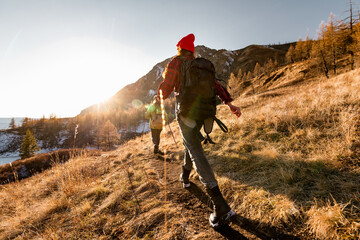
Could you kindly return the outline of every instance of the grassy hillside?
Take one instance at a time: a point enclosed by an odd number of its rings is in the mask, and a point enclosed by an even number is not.
[[[227,123],[231,130],[230,137],[219,134],[216,140],[224,144],[209,148],[215,166],[215,170],[225,186],[230,186],[232,203],[236,210],[249,217],[278,226],[294,227],[307,236],[312,236],[321,239],[357,239],[360,235],[360,188],[359,184],[360,180],[360,84],[359,69],[328,79],[316,78],[300,83],[296,80],[297,76],[293,76],[294,71],[285,73],[281,80],[268,89],[253,96],[238,99],[237,103],[243,107],[243,115],[240,120],[227,118]],[[293,81],[288,80],[289,73]],[[226,115],[225,110],[219,115]]]
[[[180,134],[175,121],[171,126],[177,142],[176,146],[169,131],[162,134],[162,148],[168,151],[167,162],[153,158],[150,136],[146,135],[132,140],[113,151],[97,156],[81,154],[65,163],[22,181],[0,186],[0,239],[196,239],[234,239],[229,236],[236,236],[240,239],[271,239],[261,234],[272,229],[303,239],[358,239],[360,235],[360,90],[360,70],[356,70],[327,79],[314,77],[306,81],[300,81],[303,75],[300,64],[279,69],[280,76],[265,89],[258,88],[255,95],[245,95],[234,101],[242,108],[243,115],[237,120],[224,105],[219,107],[218,117],[226,123],[230,130],[229,134],[225,134],[215,127],[212,137],[217,144],[205,146],[205,151],[216,174],[225,197],[239,216],[256,227],[232,224],[228,232],[217,232],[210,228],[207,221],[210,211],[205,200],[181,188],[178,178],[182,161],[182,147]],[[203,190],[194,172],[190,179]],[[167,194],[165,203],[165,187]]]

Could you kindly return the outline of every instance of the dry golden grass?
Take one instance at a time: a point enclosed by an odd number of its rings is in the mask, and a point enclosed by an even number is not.
[[[252,219],[278,226],[292,226],[294,219],[305,226],[302,230],[311,240],[311,236],[321,239],[358,239],[360,235],[360,161],[359,157],[360,127],[360,71],[357,70],[328,79],[312,79],[304,83],[289,84],[285,87],[274,86],[266,91],[267,95],[260,94],[238,99],[236,103],[243,107],[243,116],[238,120],[230,117],[226,108],[222,109],[220,114],[231,130],[228,137],[217,130],[217,135],[214,139],[223,144],[209,147],[208,152],[212,157],[211,161],[225,191],[234,192],[234,186],[241,186],[238,194],[230,193],[235,209]],[[327,202],[326,206],[319,206],[319,201]]]
[[[238,120],[223,106],[219,107],[218,117],[226,123],[230,130],[229,134],[224,134],[216,126],[211,138],[218,144],[204,147],[210,162],[217,176],[221,190],[231,206],[238,214],[266,226],[273,226],[305,239],[358,239],[360,235],[360,168],[359,164],[360,142],[360,69],[328,79],[313,79],[299,83],[290,80],[301,78],[302,65],[294,65],[291,72],[285,69],[283,77],[264,92],[238,99],[234,102],[242,107],[243,116]],[[152,146],[149,135],[127,142],[118,149],[98,156],[80,155],[63,164],[58,164],[42,173],[22,181],[0,186],[0,239],[165,239],[164,234],[169,239],[209,239],[212,235],[195,225],[184,224],[191,216],[184,214],[182,203],[169,201],[164,205],[164,182],[159,171],[154,168],[154,160],[149,156]],[[178,129],[173,122],[172,127],[178,146],[174,146],[172,136],[168,133],[162,134],[162,148],[171,149],[170,156],[181,165],[181,137]],[[165,231],[165,211],[168,219],[168,227]],[[174,178],[169,181],[177,181],[178,173]]]
[[[138,144],[139,139],[130,141],[118,150],[105,153],[100,156],[89,156],[85,154],[72,158],[68,162],[56,165],[51,169],[27,179],[0,186],[0,239],[113,239],[160,239],[165,235],[164,220],[163,181],[148,162],[152,155],[147,160],[142,159],[145,150],[147,156],[150,151],[150,138],[147,138],[146,144]],[[183,217],[178,207],[169,202],[166,208],[167,219],[171,220],[173,216],[177,215],[168,230],[168,237],[185,235],[180,221]]]
[[[0,184],[4,184],[29,177],[33,175],[41,172],[47,169],[52,167],[55,163],[62,163],[66,161],[70,158],[76,155],[82,154],[86,152],[87,155],[93,155],[95,156],[99,154],[99,151],[95,150],[68,149],[67,149],[62,149],[47,153],[38,154],[32,157],[25,159],[20,159],[15,161],[10,164],[5,164],[0,166]]]

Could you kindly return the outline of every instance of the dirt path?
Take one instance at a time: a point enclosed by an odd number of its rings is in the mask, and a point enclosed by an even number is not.
[[[247,239],[251,240],[266,239],[284,239],[289,240],[298,238],[294,236],[288,235],[270,226],[265,225],[245,218],[241,216],[237,215],[234,221],[228,226],[216,231],[209,225],[208,219],[211,212],[211,205],[209,197],[205,193],[201,182],[193,177],[191,178],[192,184],[189,189],[184,189],[179,180],[179,175],[181,171],[182,161],[182,151],[174,148],[168,153],[166,160],[166,175],[167,201],[181,208],[181,214],[184,218],[186,222],[182,223],[186,226],[187,231],[191,231],[191,236],[199,236],[199,239]],[[159,178],[164,182],[164,159],[157,158],[150,154],[150,155],[145,159],[157,173]]]
[[[169,160],[166,162],[167,188],[167,201],[171,202],[181,207],[182,215],[186,216],[184,224],[194,232],[192,234],[196,236],[198,234],[202,236],[205,236],[209,239],[261,239],[234,224],[219,231],[216,231],[210,227],[208,220],[211,210],[209,206],[210,200],[204,192],[201,184],[197,179],[192,179],[192,187],[188,190],[184,189],[178,179],[181,169],[182,162],[178,160]],[[158,173],[160,178],[164,179],[164,160],[154,158],[151,162],[152,167]],[[174,159],[174,155],[172,155],[170,159]]]
[[[166,175],[167,201],[179,209],[180,214],[183,227],[183,229],[188,233],[184,234],[192,239],[244,239],[256,240],[261,239],[284,239],[289,240],[298,238],[283,233],[277,229],[259,222],[237,215],[234,221],[228,226],[216,231],[211,227],[208,221],[211,211],[210,200],[201,183],[195,176],[191,177],[192,186],[188,189],[184,189],[179,180],[179,176],[181,172],[181,167],[183,163],[183,147],[179,138],[176,146],[172,141],[168,142],[163,140],[164,144],[163,148],[167,149],[166,160]],[[140,151],[142,155],[137,157],[137,159],[142,159],[146,165],[153,169],[157,174],[156,178],[164,187],[164,159],[159,159],[152,154],[152,144],[149,137],[141,141],[142,147]],[[179,135],[177,128],[174,127],[175,135]],[[171,221],[167,224],[171,225]]]

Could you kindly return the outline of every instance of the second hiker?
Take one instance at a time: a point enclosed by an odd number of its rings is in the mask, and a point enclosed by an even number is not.
[[[159,150],[160,139],[160,135],[163,127],[162,122],[162,112],[160,103],[159,99],[157,95],[155,95],[153,99],[152,103],[148,108],[145,114],[145,118],[150,120],[149,121],[149,126],[151,130],[151,134],[152,140],[154,147],[154,151],[153,149],[154,154],[158,154],[163,155],[163,151]],[[167,115],[165,111],[165,120],[167,120]]]

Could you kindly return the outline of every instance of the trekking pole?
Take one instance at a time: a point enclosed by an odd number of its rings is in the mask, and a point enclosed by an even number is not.
[[[144,121],[142,133],[141,138],[142,141],[144,133],[146,122],[147,121]]]
[[[170,126],[170,123],[168,123],[168,126],[174,141],[177,148],[177,143],[174,136],[173,132]]]
[[[165,239],[167,236],[167,181],[166,156],[166,147],[164,150],[164,193],[165,191],[164,198],[164,214],[165,232]],[[165,112],[163,94],[161,88],[159,91],[160,95],[160,99],[162,114],[162,125],[164,132],[165,130],[165,124],[166,126],[165,117]]]

